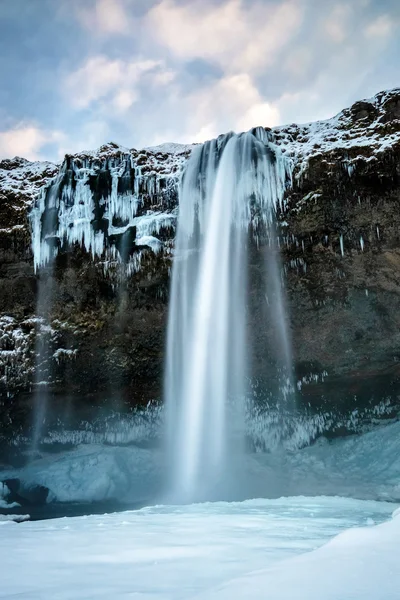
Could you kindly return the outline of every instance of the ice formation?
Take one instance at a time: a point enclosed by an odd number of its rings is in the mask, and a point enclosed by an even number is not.
[[[340,239],[339,237],[340,243],[340,247],[341,255],[343,258],[344,254],[344,245],[343,234],[340,234]]]
[[[180,208],[173,270],[168,332],[166,375],[166,398],[168,409],[169,436],[173,470],[171,488],[181,501],[207,494],[220,478],[227,458],[226,404],[229,397],[239,402],[243,398],[246,370],[245,342],[246,238],[250,225],[256,235],[260,228],[270,232],[274,222],[275,210],[283,201],[284,192],[290,175],[288,163],[271,142],[268,134],[262,127],[240,135],[228,134],[206,143],[194,151],[185,171],[180,192]],[[280,283],[280,274],[276,268],[275,277]],[[283,318],[278,309],[277,319]]]
[[[163,154],[153,149],[161,164],[153,164],[151,155],[142,155],[126,150],[105,155],[67,157],[55,178],[43,187],[31,212],[32,242],[35,269],[47,264],[56,256],[61,248],[67,248],[79,244],[94,257],[102,257],[106,269],[112,260],[130,264],[130,271],[135,270],[140,263],[135,254],[141,254],[140,247],[144,247],[158,253],[164,244],[157,237],[163,229],[174,229],[176,216],[169,204],[174,195],[181,164],[189,153],[189,148],[176,146],[174,155]]]

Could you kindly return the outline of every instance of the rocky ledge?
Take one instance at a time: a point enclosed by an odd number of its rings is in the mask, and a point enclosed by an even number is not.
[[[50,403],[52,419],[90,420],[110,406],[119,411],[161,399],[162,377],[170,268],[178,203],[177,184],[192,147],[170,144],[138,151],[109,143],[96,151],[67,156],[62,164],[32,163],[20,158],[0,162],[0,375],[1,435],[11,437],[29,426],[30,409],[35,395],[46,393]],[[279,127],[270,131],[270,138],[292,164],[293,181],[278,216],[282,265],[286,275],[288,327],[291,334],[299,405],[311,406],[315,411],[337,410],[351,412],[384,405],[387,409],[374,412],[388,416],[397,415],[400,368],[400,88],[355,104],[332,119],[310,124]],[[263,390],[274,372],[265,352],[275,324],[264,321],[266,327],[259,327],[262,308],[254,306],[249,317],[258,336],[253,359],[254,386]],[[263,249],[254,245],[251,255],[252,286],[257,286]],[[46,352],[42,352],[38,339],[45,340]]]

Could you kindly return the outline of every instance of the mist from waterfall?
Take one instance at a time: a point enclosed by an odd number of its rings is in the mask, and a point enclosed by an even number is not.
[[[246,326],[247,264],[248,231],[263,232],[271,238],[275,235],[274,225],[276,208],[282,202],[288,175],[287,162],[271,142],[268,133],[260,127],[250,132],[238,135],[231,133],[208,142],[193,151],[182,180],[180,192],[180,207],[172,278],[167,347],[165,392],[167,407],[168,441],[171,470],[170,491],[175,499],[183,502],[206,498],[221,482],[226,473],[230,451],[231,429],[244,428],[244,400],[249,372],[248,349],[251,344]],[[290,352],[282,307],[274,306],[275,316],[288,363]],[[280,288],[280,266],[275,262],[270,269],[276,302],[282,302],[278,292]],[[244,443],[244,432],[241,440],[236,435],[235,444]],[[228,403],[237,409],[228,413]]]

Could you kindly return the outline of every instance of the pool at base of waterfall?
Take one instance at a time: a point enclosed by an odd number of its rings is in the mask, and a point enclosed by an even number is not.
[[[396,600],[400,586],[400,573],[397,562],[400,531],[400,516],[391,503],[319,496],[283,498],[272,500],[253,500],[237,503],[218,502],[183,506],[158,506],[122,513],[55,519],[51,521],[1,524],[0,563],[2,567],[0,598],[16,597],[28,600],[89,600],[137,598],[172,600],[232,600],[245,598],[283,600],[380,600]]]
[[[166,455],[160,447],[117,446],[94,444],[81,444],[70,450],[56,453],[45,453],[20,468],[0,469],[0,482],[6,482],[0,494],[0,512],[30,514],[33,519],[132,509],[155,503],[171,503],[171,498],[165,494]],[[291,451],[282,449],[269,452],[232,455],[229,472],[219,488],[201,500],[242,501],[256,497],[273,498],[304,495],[313,496],[338,496],[381,501],[400,502],[400,429],[400,421],[388,425],[376,427],[369,432],[329,441],[323,437],[311,446]]]

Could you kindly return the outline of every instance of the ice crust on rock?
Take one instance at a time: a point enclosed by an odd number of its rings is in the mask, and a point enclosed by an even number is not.
[[[162,475],[162,458],[159,452],[138,448],[110,447],[94,445],[80,447],[72,451],[43,457],[33,461],[23,469],[7,471],[2,475],[6,478],[17,477],[26,488],[42,486],[50,490],[46,502],[73,502],[88,503],[112,500],[122,501],[146,502],[156,494]]]
[[[0,525],[3,525],[11,523],[21,523],[29,520],[30,519],[30,515],[28,514],[24,515],[16,514],[0,514]]]
[[[14,317],[4,315],[0,317],[0,383],[6,386],[11,379],[20,383],[25,383],[28,379],[30,371],[32,368],[30,357],[30,350],[34,333],[33,329],[27,319],[19,324]]]

